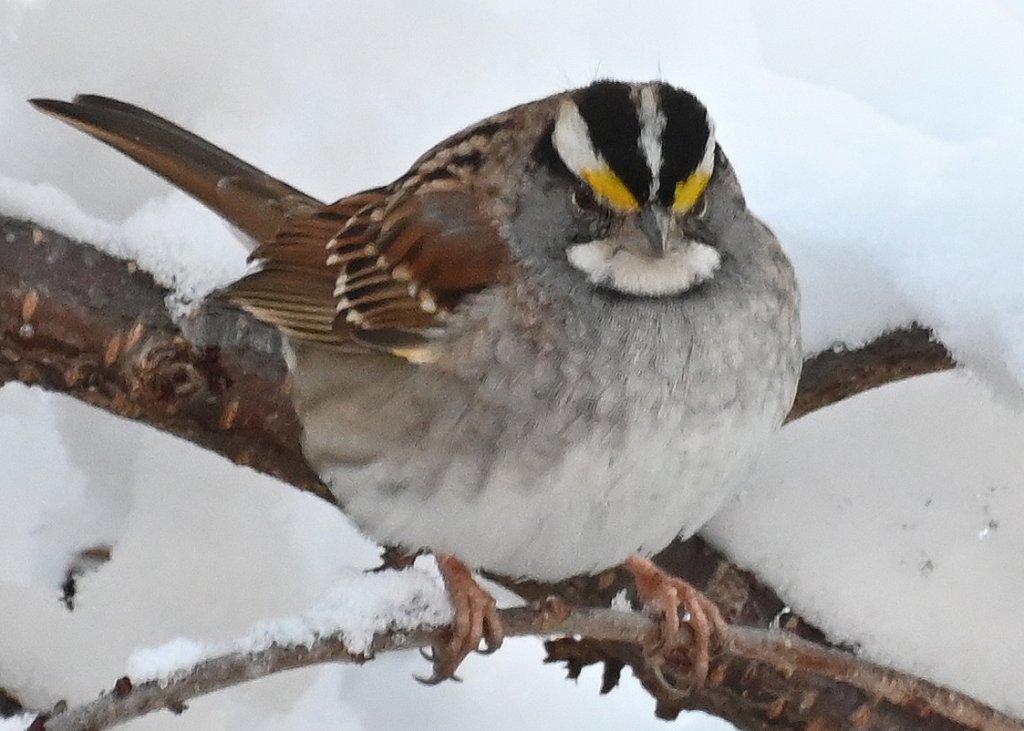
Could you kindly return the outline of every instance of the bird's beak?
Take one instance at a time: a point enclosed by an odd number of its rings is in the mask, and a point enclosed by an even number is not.
[[[641,212],[639,218],[639,228],[648,240],[651,246],[651,252],[656,256],[664,255],[668,247],[668,241],[673,229],[674,222],[670,213],[661,207],[651,206]]]

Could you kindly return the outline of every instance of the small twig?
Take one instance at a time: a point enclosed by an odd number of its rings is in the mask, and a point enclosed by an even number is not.
[[[188,700],[237,684],[283,671],[328,662],[363,663],[384,652],[430,647],[443,629],[425,627],[414,631],[382,632],[374,635],[369,653],[352,653],[338,637],[322,637],[308,646],[288,647],[274,646],[255,653],[230,653],[209,659],[165,681],[154,680],[137,684],[125,678],[119,679],[112,690],[104,693],[94,701],[57,713],[44,720],[45,731],[100,731],[160,709],[185,710]],[[514,608],[500,611],[507,636],[563,634],[590,634],[605,639],[637,643],[654,627],[648,618],[629,613],[585,608],[555,615],[542,609]],[[684,643],[689,633],[680,633]]]
[[[905,728],[926,709],[932,719],[920,728],[965,729],[992,731],[1023,731],[1023,724],[984,707],[967,697],[892,670],[880,668],[777,631],[732,628],[713,664],[708,691],[715,692],[732,673],[771,676],[775,679],[767,687],[778,690],[774,696],[762,692],[746,700],[751,707],[767,707],[778,728],[861,729]],[[119,679],[112,690],[89,703],[61,711],[36,723],[38,731],[100,731],[157,710],[183,711],[191,699],[233,685],[286,670],[328,662],[364,663],[379,653],[430,646],[441,629],[423,628],[412,631],[377,633],[372,642],[372,650],[366,654],[352,653],[338,637],[325,637],[303,647],[273,647],[259,652],[226,654],[205,661],[163,682],[157,680],[134,684],[127,678]],[[507,636],[578,636],[607,643],[622,643],[636,651],[656,628],[653,622],[643,615],[606,609],[570,608],[551,613],[543,608],[514,608],[500,611]],[[794,695],[790,678],[799,673],[815,675],[819,693]],[[680,633],[680,643],[688,643],[691,635],[685,627]],[[842,696],[843,702],[837,704],[831,695]]]

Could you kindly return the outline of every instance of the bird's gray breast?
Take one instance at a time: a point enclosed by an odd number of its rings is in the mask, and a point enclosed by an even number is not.
[[[680,532],[694,532],[726,498],[791,403],[799,365],[799,339],[793,287],[744,283],[742,267],[685,298],[633,299],[573,291],[567,304],[526,275],[513,287],[493,287],[464,308],[450,328],[452,336],[436,364],[416,366],[382,355],[337,355],[303,347],[296,353],[296,402],[304,427],[306,456],[328,482],[346,513],[377,541],[455,553],[472,565],[504,573],[552,579],[607,568],[635,551],[656,552]]]

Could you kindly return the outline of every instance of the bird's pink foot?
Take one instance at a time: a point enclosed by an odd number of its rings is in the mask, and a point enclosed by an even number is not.
[[[428,678],[418,678],[423,683],[433,685],[447,679],[458,679],[454,673],[468,654],[479,649],[480,643],[484,641],[487,653],[497,650],[503,642],[503,629],[498,615],[494,598],[479,585],[466,565],[454,557],[446,554],[436,554],[436,560],[453,605],[454,613],[453,621],[445,639],[434,644],[432,654],[426,656],[433,662],[433,674]]]
[[[647,609],[658,613],[660,617],[658,633],[643,650],[657,672],[667,659],[681,649],[687,655],[691,666],[690,681],[695,686],[701,686],[707,679],[711,656],[725,637],[728,627],[717,606],[706,596],[683,579],[668,574],[648,559],[635,554],[623,563],[623,567],[633,576],[639,599]],[[688,613],[687,621],[693,634],[692,644],[683,648],[679,648],[680,608]]]

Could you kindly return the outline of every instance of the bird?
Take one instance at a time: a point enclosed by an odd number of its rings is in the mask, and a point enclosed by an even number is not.
[[[773,232],[749,210],[733,167],[720,146],[709,111],[694,94],[665,82],[601,80],[508,109],[467,126],[428,150],[394,181],[325,204],[154,113],[98,95],[29,100],[34,106],[119,150],[213,209],[251,241],[251,271],[216,294],[283,332],[304,454],[350,519],[373,540],[411,552],[432,551],[455,609],[452,627],[434,646],[432,683],[450,678],[471,650],[497,648],[504,637],[493,597],[473,577],[474,570],[549,582],[622,565],[634,578],[638,597],[661,623],[646,649],[652,658],[672,651],[683,614],[695,633],[689,651],[694,682],[702,683],[725,624],[715,604],[686,582],[659,569],[649,558],[678,536],[691,536],[738,488],[793,403],[801,364],[799,292],[792,265]]]

